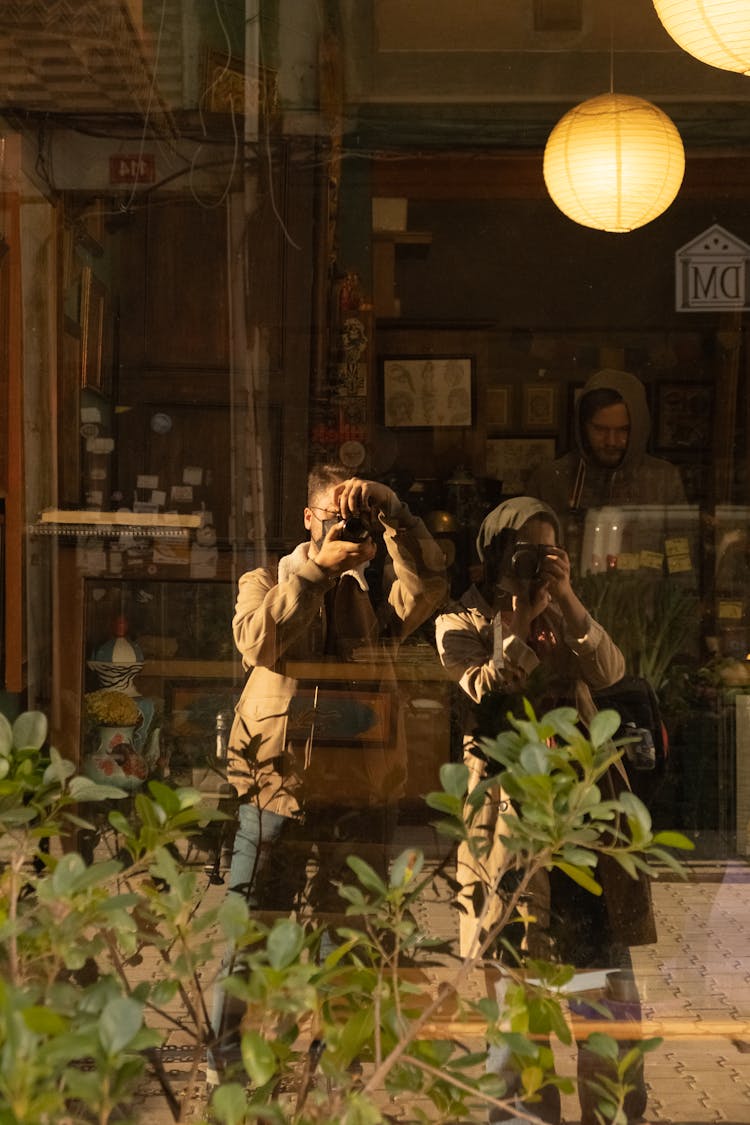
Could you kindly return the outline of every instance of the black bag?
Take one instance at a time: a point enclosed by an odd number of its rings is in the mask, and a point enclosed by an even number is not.
[[[664,767],[668,751],[666,732],[662,719],[657,697],[649,681],[642,677],[626,676],[608,688],[592,692],[594,702],[598,710],[616,710],[621,718],[621,725],[614,738],[618,739],[629,737],[634,740],[625,747],[625,760],[630,770],[646,771]]]

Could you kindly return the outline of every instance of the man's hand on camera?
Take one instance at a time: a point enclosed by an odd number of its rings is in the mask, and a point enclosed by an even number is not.
[[[314,558],[315,563],[328,575],[337,577],[348,570],[354,569],[371,560],[376,555],[376,545],[372,538],[368,537],[362,541],[355,543],[341,539],[344,521],[330,528]]]
[[[334,492],[334,501],[341,513],[343,518],[351,514],[366,515],[370,511],[374,512],[381,511],[387,514],[391,512],[398,501],[396,494],[386,485],[380,482],[354,478],[350,478],[338,485]]]

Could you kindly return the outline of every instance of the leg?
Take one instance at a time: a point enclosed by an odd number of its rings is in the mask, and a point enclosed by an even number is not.
[[[553,872],[551,878],[553,889],[553,925],[556,950],[560,960],[572,964],[581,969],[606,968],[610,970],[608,988],[601,1002],[614,1021],[633,1023],[633,1035],[619,1040],[619,1054],[621,1058],[638,1042],[641,1017],[641,1007],[629,949],[618,941],[610,925],[606,904],[601,897],[597,899],[558,872]],[[616,1073],[613,1067],[587,1049],[585,1043],[579,1041],[578,1058],[578,1090],[582,1125],[597,1125],[596,1108],[598,1097],[590,1088],[590,1081],[600,1076],[613,1079]],[[628,1122],[635,1122],[645,1114],[647,1095],[642,1059],[631,1071],[626,1080],[634,1087],[627,1095],[624,1106]],[[570,1011],[579,1017],[599,1021],[607,1017],[584,1003],[571,1000]]]
[[[268,864],[273,845],[277,843],[290,818],[262,810],[251,804],[245,804],[240,806],[229,876],[229,894],[242,894],[252,908],[259,905],[259,886]],[[207,1080],[213,1084],[218,1082],[217,1064],[225,1065],[231,1057],[237,1057],[240,1027],[244,1011],[244,1004],[226,994],[221,983],[221,978],[234,970],[236,951],[232,945],[225,950],[219,978],[214,986],[211,1015],[214,1046],[208,1053]]]

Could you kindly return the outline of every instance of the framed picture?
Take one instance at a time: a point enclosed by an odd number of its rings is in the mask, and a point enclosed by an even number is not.
[[[419,357],[395,357],[382,360],[383,380],[383,410],[385,427],[397,428],[471,427],[472,423],[472,358],[463,356],[428,356]]]
[[[523,426],[528,429],[553,429],[557,426],[558,404],[558,384],[541,383],[539,384],[531,383],[523,386]]]
[[[510,427],[512,418],[513,387],[510,383],[500,386],[487,388],[486,395],[485,420],[487,425],[493,427],[501,429]]]
[[[86,266],[82,269],[81,280],[80,324],[81,328],[81,387],[99,391],[103,390],[104,372],[104,341],[106,289],[101,280],[94,275],[90,267]]]
[[[489,439],[486,443],[486,475],[501,480],[503,495],[524,494],[529,476],[537,466],[555,458],[556,447],[555,438],[524,437]]]
[[[313,737],[317,745],[333,747],[340,746],[348,750],[382,748],[391,744],[395,730],[394,723],[395,719],[391,694],[375,690],[358,689],[356,693],[339,687],[335,684],[322,687],[302,687],[290,704],[288,730],[299,737]]]
[[[703,450],[710,446],[712,437],[712,421],[713,393],[710,385],[698,383],[671,383],[657,384],[656,428],[656,443],[660,450],[677,451]]]

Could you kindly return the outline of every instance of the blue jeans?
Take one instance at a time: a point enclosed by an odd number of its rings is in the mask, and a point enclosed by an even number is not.
[[[229,893],[242,894],[251,908],[287,914],[298,905],[307,885],[312,913],[320,917],[342,915],[345,909],[336,886],[338,881],[353,882],[354,876],[345,859],[353,853],[367,861],[381,876],[385,876],[388,864],[387,846],[391,841],[396,822],[396,806],[350,807],[333,804],[308,806],[302,818],[287,817],[261,809],[251,803],[240,806],[229,876]],[[219,979],[214,990],[210,1018],[216,1044],[209,1053],[209,1064],[237,1059],[239,1055],[239,1035],[245,1004],[225,994]],[[220,976],[242,969],[235,947],[229,947],[224,954]],[[326,932],[321,943],[321,955],[325,956],[333,948],[333,938]],[[313,851],[317,852],[316,872],[311,875],[307,867]]]
[[[259,905],[259,887],[266,876],[273,845],[277,842],[289,818],[261,809],[251,804],[240,805],[229,876],[229,894],[242,894],[252,908]],[[225,993],[220,978],[233,971],[236,949],[231,945],[225,950],[220,976],[214,987],[211,1011],[211,1025],[216,1044],[208,1051],[209,1072],[221,1061],[226,1064],[239,1058],[239,1031],[245,1008],[243,1003]]]

